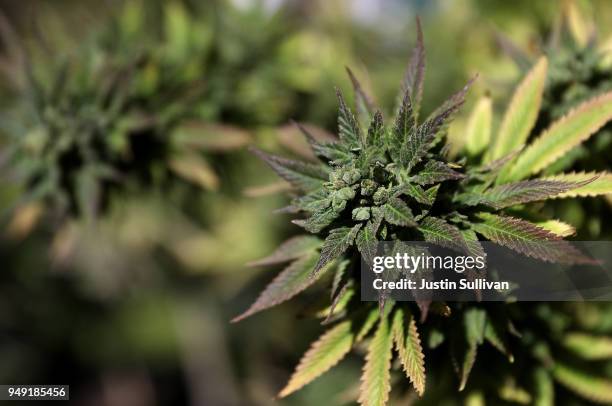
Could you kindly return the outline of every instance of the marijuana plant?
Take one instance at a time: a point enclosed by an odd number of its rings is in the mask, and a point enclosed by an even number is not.
[[[567,1],[563,3],[562,11],[548,39],[539,41],[544,44],[538,52],[547,56],[550,62],[542,99],[542,105],[535,125],[528,139],[534,139],[538,133],[569,112],[588,100],[612,90],[612,68],[608,54],[599,41],[594,22],[589,20],[574,1]],[[581,173],[606,170],[610,167],[610,156],[612,152],[612,132],[607,124],[584,143],[575,147],[553,164],[543,170],[548,175],[554,175],[564,171],[571,171]],[[547,205],[553,208],[554,215],[572,218],[581,231],[582,235],[596,238],[609,235],[610,230],[606,223],[595,217],[590,218],[585,214],[597,212],[607,216],[610,212],[610,200],[594,199],[587,202],[556,202]],[[538,57],[531,55],[504,37],[500,35],[500,43],[521,70],[527,71],[534,65]]]
[[[19,205],[41,202],[60,217],[93,218],[109,208],[113,196],[141,193],[151,188],[166,191],[181,183],[191,183],[209,190],[217,189],[219,181],[210,164],[211,153],[239,148],[249,142],[249,135],[231,126],[216,124],[205,112],[205,89],[198,62],[203,62],[202,40],[196,28],[174,21],[185,16],[185,11],[172,2],[167,7],[165,30],[162,39],[156,40],[142,33],[136,39],[129,36],[135,24],[144,24],[144,19],[125,23],[126,15],[136,18],[127,11],[117,16],[108,25],[121,28],[98,32],[73,54],[64,56],[60,51],[56,60],[46,62],[44,68],[22,48],[23,79],[15,107],[5,113],[11,167],[24,189]],[[189,54],[197,49],[201,59],[191,60]],[[110,35],[117,37],[119,41],[107,41]]]
[[[426,393],[426,361],[440,362],[440,351],[447,349],[459,376],[457,386],[463,391],[485,340],[511,360],[520,359],[522,367],[536,368],[546,394],[532,396],[552,396],[551,375],[566,385],[573,370],[558,363],[553,366],[532,355],[532,345],[543,345],[547,338],[537,327],[534,339],[516,339],[521,327],[537,326],[531,310],[521,305],[489,305],[470,303],[435,303],[420,297],[416,305],[381,301],[378,306],[358,299],[360,255],[367,260],[374,255],[378,240],[403,241],[421,240],[471,254],[482,252],[480,237],[521,253],[547,262],[577,261],[579,255],[563,237],[574,232],[570,225],[554,219],[538,224],[531,222],[525,204],[548,199],[595,195],[612,192],[604,174],[564,174],[546,178],[533,177],[587,139],[612,117],[612,93],[589,100],[551,125],[524,150],[520,151],[535,123],[540,105],[547,64],[543,57],[516,90],[495,138],[490,136],[490,105],[479,103],[467,135],[473,155],[454,161],[449,160],[445,138],[449,123],[464,102],[469,83],[422,120],[420,108],[425,72],[425,52],[419,23],[416,42],[392,119],[386,121],[349,69],[356,97],[356,115],[339,92],[338,141],[319,143],[304,129],[304,133],[320,162],[305,163],[253,150],[295,189],[295,197],[283,211],[301,215],[295,222],[311,235],[297,236],[284,243],[270,256],[253,264],[268,265],[291,262],[235,322],[288,300],[327,275],[331,275],[330,304],[319,314],[330,327],[307,351],[280,396],[288,396],[330,369],[356,347],[367,346],[358,402],[365,405],[384,405],[389,399],[392,365],[401,365],[419,397]],[[611,400],[606,381],[578,381],[567,386],[590,399]],[[441,376],[450,369],[448,359],[442,365],[428,366],[430,376]],[[511,392],[511,387],[499,381],[486,396],[499,396],[502,391]],[[499,372],[518,384],[507,368]],[[472,386],[480,390],[480,379]],[[395,353],[400,362],[392,363]],[[417,306],[421,324],[417,323]]]

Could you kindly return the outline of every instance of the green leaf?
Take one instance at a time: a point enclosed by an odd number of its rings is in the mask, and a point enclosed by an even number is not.
[[[322,267],[323,268],[329,262],[343,254],[353,243],[357,234],[363,225],[361,224],[357,224],[351,228],[347,227],[338,228],[330,231],[330,232],[323,244],[320,257],[313,272],[316,275]]]
[[[612,92],[594,98],[582,104],[554,123],[537,138],[525,151],[521,153],[512,167],[507,177],[501,178],[499,182],[511,180],[519,180],[539,172],[552,164],[566,153],[586,140],[612,118]]]
[[[384,126],[382,113],[380,111],[376,111],[369,126],[367,138],[367,144],[375,146],[380,145],[382,139],[384,135]]]
[[[425,165],[425,167],[409,180],[423,186],[441,182],[448,180],[453,180],[462,179],[464,175],[451,169],[448,165],[442,162],[433,160],[429,160]]]
[[[505,113],[491,153],[490,160],[498,159],[522,146],[526,141],[530,132],[535,124],[540,108],[546,75],[547,67],[547,58],[541,57],[532,69],[519,85],[513,94],[512,99]]]
[[[250,307],[243,313],[232,320],[232,322],[237,322],[263,310],[270,308],[290,299],[310,286],[323,274],[327,267],[322,271],[317,272],[313,278],[313,271],[320,256],[316,251],[294,261],[279,274],[276,277],[264,290]]]
[[[250,144],[252,140],[249,133],[239,128],[224,124],[214,124],[201,120],[186,120],[172,130],[171,134],[172,142],[179,148],[185,148],[203,151],[216,151],[221,152],[235,150]]]
[[[606,404],[612,403],[612,380],[607,379],[594,376],[557,362],[553,369],[553,376],[557,381],[575,393],[588,400],[599,403]]]
[[[554,234],[561,237],[568,237],[576,234],[576,229],[571,225],[566,223],[559,220],[549,220],[541,222],[535,223],[535,225],[553,233]]]
[[[312,344],[310,348],[303,356],[288,383],[280,392],[278,396],[283,398],[300,389],[330,369],[343,359],[350,350],[353,342],[354,335],[351,330],[352,325],[350,321],[344,321],[327,331],[316,341]]]
[[[218,177],[208,162],[197,153],[188,152],[173,158],[169,161],[169,167],[175,174],[205,189],[214,191],[218,189],[219,185],[219,181]]]
[[[374,326],[378,320],[380,316],[380,311],[377,309],[373,309],[369,311],[363,323],[361,328],[359,330],[355,339],[355,343],[361,342],[367,335]]]
[[[429,140],[425,137],[419,139],[416,129],[417,122],[415,118],[411,99],[407,92],[404,97],[394,123],[391,135],[391,144],[388,149],[391,156],[395,162],[399,162],[403,166],[408,166],[409,168],[413,165],[412,161],[419,161],[426,151],[428,146],[424,144],[432,141],[433,137],[429,135]]]
[[[323,183],[328,180],[328,168],[321,165],[316,165],[308,163],[291,160],[266,153],[251,146],[250,150],[263,160],[280,176],[296,188],[306,192],[312,191],[322,187]]]
[[[469,376],[474,365],[477,357],[477,345],[469,345],[465,351],[461,365],[460,372],[460,378],[459,391],[463,391],[465,389]]]
[[[336,88],[336,92],[339,102],[340,107],[339,108],[338,124],[339,128],[339,136],[341,141],[351,146],[358,146],[362,140],[362,133],[359,124],[354,115],[345,102],[340,89]]]
[[[482,96],[477,102],[468,120],[467,127],[465,131],[467,139],[466,140],[466,149],[469,155],[475,156],[481,153],[489,144],[491,136],[492,120],[492,103],[491,98],[487,96]]]
[[[580,333],[568,333],[563,339],[563,345],[570,350],[583,359],[591,360],[612,359],[612,338],[604,336],[596,336]]]
[[[285,241],[270,255],[266,257],[249,263],[248,266],[265,266],[277,264],[289,261],[300,257],[312,252],[321,246],[322,242],[319,238],[312,236],[295,236]]]
[[[431,197],[423,188],[415,184],[410,183],[406,183],[395,187],[391,192],[393,197],[397,197],[401,195],[405,195],[410,197],[422,204],[431,205],[434,203]]]
[[[360,117],[360,122],[365,125],[372,115],[374,111],[374,104],[370,96],[366,93],[354,74],[350,68],[346,67],[346,69],[352,84],[355,96],[358,116]]]
[[[293,223],[303,227],[308,231],[312,233],[318,233],[331,224],[339,215],[332,207],[325,210],[316,212],[305,221],[301,220],[293,220]]]
[[[555,198],[593,197],[612,193],[612,173],[606,172],[573,172],[571,173],[561,174],[545,178],[547,180],[563,182],[575,182],[577,183],[586,182],[584,185],[577,187],[555,196]]]
[[[396,348],[407,376],[412,383],[418,395],[422,396],[425,390],[425,383],[426,379],[424,357],[421,342],[414,317],[410,314],[408,322],[408,334],[405,338],[404,331],[404,314],[402,308],[396,310],[392,325],[392,332]]]
[[[544,200],[556,197],[563,193],[580,187],[593,181],[593,178],[586,179],[581,183],[569,181],[557,180],[535,179],[500,185],[487,190],[481,197],[480,203],[489,205],[497,209],[501,209],[520,204]]]
[[[460,380],[459,391],[463,391],[466,385],[477,356],[477,352],[478,346],[484,342],[485,333],[485,329],[487,322],[486,313],[483,309],[477,308],[469,308],[463,315],[462,322],[463,332],[465,340],[466,346],[465,350],[459,371],[460,375]]]
[[[369,406],[384,406],[388,402],[390,387],[390,373],[393,339],[388,322],[387,317],[383,317],[380,321],[376,332],[369,345],[366,360],[361,379],[360,393],[358,401],[360,405]]]
[[[414,113],[415,121],[418,117],[422,98],[425,70],[425,51],[423,38],[423,34],[419,18],[417,17],[416,21],[417,33],[417,41],[411,53],[409,64],[402,83],[401,93],[400,97],[409,97],[414,107]]]
[[[382,220],[382,213],[379,212],[379,214],[375,214],[373,218],[368,221],[365,227],[360,230],[356,238],[356,244],[359,251],[362,255],[365,261],[370,264],[373,262],[373,258],[376,254],[378,246],[378,241],[376,237],[377,232]]]
[[[439,218],[433,217],[426,217],[419,223],[418,230],[423,233],[425,241],[430,242],[445,247],[450,248],[469,253],[469,248],[460,230],[456,227]]]
[[[554,406],[554,386],[552,378],[549,372],[544,368],[536,368],[534,375],[535,389],[535,393],[534,406]]]
[[[383,207],[384,218],[388,223],[399,226],[408,227],[412,227],[416,226],[416,222],[412,213],[412,212],[406,203],[400,199],[396,197],[391,197]]]
[[[514,357],[509,350],[506,341],[504,333],[505,332],[499,331],[498,327],[492,322],[488,322],[485,327],[484,338],[488,342],[495,348],[500,352],[506,356],[511,363],[514,362]]]
[[[325,158],[328,160],[337,164],[342,164],[350,162],[354,157],[349,148],[347,148],[344,144],[337,142],[319,142],[305,127],[298,123],[295,123],[307,140],[311,148],[316,156]]]
[[[512,217],[480,212],[477,216],[482,222],[472,224],[472,229],[492,241],[528,256],[548,262],[561,263],[589,263],[588,258],[584,257],[577,249],[568,242],[563,240],[558,236],[530,222]]]
[[[466,333],[466,337],[468,344],[472,345],[473,344],[480,345],[484,342],[485,330],[487,323],[486,311],[479,308],[470,308],[464,312],[464,325]]]

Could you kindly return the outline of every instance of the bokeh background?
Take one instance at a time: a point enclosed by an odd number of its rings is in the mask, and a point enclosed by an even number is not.
[[[285,400],[274,400],[305,349],[321,330],[317,322],[307,317],[315,305],[316,290],[235,325],[229,321],[249,305],[277,270],[249,267],[245,264],[271,252],[279,243],[297,231],[285,215],[273,212],[287,203],[283,185],[245,149],[250,144],[289,154],[309,156],[291,120],[311,125],[322,138],[335,131],[336,105],[334,86],[351,93],[345,66],[352,67],[384,108],[390,109],[415,36],[415,16],[421,16],[427,51],[425,110],[430,111],[452,89],[459,89],[468,78],[480,74],[467,105],[486,92],[502,107],[521,71],[501,48],[496,34],[503,33],[527,52],[535,51],[557,21],[563,2],[538,1],[366,0],[124,0],[4,0],[0,2],[0,142],[2,170],[0,176],[0,384],[70,384],[72,405],[318,405],[351,404],[360,376],[359,355],[354,355],[310,386]],[[146,62],[135,103],[150,116],[176,117],[176,110],[197,119],[195,135],[210,139],[206,167],[193,167],[203,177],[186,182],[171,179],[143,183],[114,192],[92,221],[80,212],[59,215],[54,207],[27,199],[28,189],[11,159],[14,145],[32,130],[24,105],[33,97],[27,90],[26,70],[49,87],[59,76],[57,65],[68,59],[75,69],[111,55],[119,63],[147,51],[155,55]],[[612,3],[605,0],[581,3],[584,12],[594,17],[602,44],[612,31]],[[200,88],[195,98],[176,97],[177,92]],[[126,158],[128,168],[144,159],[138,153]]]

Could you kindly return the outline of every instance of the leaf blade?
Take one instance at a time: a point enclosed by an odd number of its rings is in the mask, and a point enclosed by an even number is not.
[[[320,338],[311,345],[308,351],[304,354],[286,386],[279,392],[278,397],[283,398],[300,389],[317,378],[330,369],[343,359],[350,350],[352,345],[354,336],[351,330],[351,321],[344,321],[325,332]]]

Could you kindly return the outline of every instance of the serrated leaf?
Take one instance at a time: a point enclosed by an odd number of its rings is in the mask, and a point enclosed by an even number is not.
[[[423,188],[415,184],[410,183],[406,183],[395,187],[392,191],[392,196],[397,197],[401,195],[405,195],[410,197],[422,204],[431,205],[433,204],[431,197]]]
[[[379,145],[381,140],[383,139],[384,133],[384,129],[383,116],[380,111],[376,111],[369,126],[368,133],[366,141],[368,145],[375,145],[373,146]]]
[[[366,263],[371,264],[373,263],[373,259],[376,254],[378,246],[378,241],[376,237],[376,234],[381,222],[380,215],[379,218],[368,221],[365,227],[362,228],[357,235],[356,240],[356,244],[359,251],[362,255]]]
[[[464,252],[469,252],[469,248],[464,239],[463,235],[460,230],[456,227],[439,218],[433,217],[426,217],[419,223],[418,230],[423,233],[425,241]]]
[[[535,124],[541,104],[547,68],[547,59],[542,56],[516,89],[513,95],[510,103],[505,113],[491,153],[490,160],[498,159],[522,146],[526,141],[530,132]]]
[[[478,308],[471,308],[466,310],[464,314],[464,325],[468,344],[473,344],[480,345],[483,343],[485,331],[485,328],[487,324],[487,319],[485,310]]]
[[[407,227],[411,227],[416,226],[416,222],[413,215],[411,210],[405,202],[400,199],[396,197],[391,197],[383,207],[384,217],[385,221],[391,224],[399,226]]]
[[[612,403],[612,380],[594,376],[557,362],[553,369],[553,376],[557,381],[575,393],[584,398],[591,401],[604,404]]]
[[[315,251],[294,261],[280,273],[276,277],[264,290],[250,307],[242,314],[234,318],[231,322],[237,322],[256,313],[277,305],[290,299],[310,286],[322,275],[327,268],[319,271],[313,275],[313,271],[320,255]]]
[[[360,329],[359,330],[355,339],[355,343],[361,342],[367,335],[371,330],[380,317],[380,313],[378,309],[372,309],[367,315],[364,320]]]
[[[394,161],[399,163],[404,166],[409,165],[411,159],[421,159],[421,157],[412,156],[420,152],[416,149],[420,145],[418,141],[427,142],[427,138],[421,139],[417,138],[416,126],[417,122],[414,113],[412,102],[408,90],[404,95],[394,123],[391,134],[390,144],[388,147],[389,152]],[[425,147],[421,147],[423,156],[426,151]],[[429,142],[434,138],[430,135]]]
[[[319,238],[311,236],[295,236],[285,241],[270,255],[264,258],[248,263],[248,266],[265,266],[277,264],[289,261],[295,259],[312,252],[321,246],[322,242]]]
[[[563,339],[563,345],[568,349],[583,359],[591,360],[612,359],[612,338],[604,336],[597,336],[581,333],[567,333]]]
[[[429,116],[423,125],[430,123],[430,128],[428,131],[432,133],[434,138],[445,133],[448,128],[449,121],[454,115],[461,108],[465,101],[466,94],[473,83],[477,78],[477,74],[469,80],[464,87],[455,93],[450,97]]]
[[[529,180],[500,185],[487,190],[481,197],[480,203],[488,205],[497,209],[501,209],[515,205],[544,200],[556,197],[563,193],[580,187],[593,181],[595,178],[585,179],[582,183],[568,181],[540,179]]]
[[[487,96],[482,96],[477,102],[468,120],[467,127],[465,131],[467,139],[466,140],[466,149],[469,155],[475,156],[481,153],[489,144],[491,136],[492,122],[492,105],[491,98]]]
[[[612,92],[596,97],[582,104],[554,123],[546,130],[526,149],[519,156],[506,177],[499,181],[520,180],[538,172],[552,164],[566,153],[586,140],[612,118]]]
[[[463,179],[464,175],[455,171],[446,164],[442,162],[433,160],[429,160],[425,165],[425,167],[409,180],[424,186],[449,180]]]
[[[493,322],[488,322],[485,327],[484,337],[486,341],[490,343],[496,349],[507,357],[510,362],[514,362],[514,357],[510,352],[507,345],[506,340],[504,337],[503,332],[498,331],[497,327]]]
[[[303,191],[307,192],[319,189],[328,178],[328,169],[321,165],[317,165],[288,159],[269,154],[251,146],[250,150],[263,160],[281,177],[295,187]]]
[[[327,142],[319,141],[302,125],[298,123],[295,123],[307,140],[315,155],[321,157],[325,158],[334,163],[341,164],[350,162],[354,158],[349,148],[338,142]]]
[[[374,110],[374,103],[371,97],[366,93],[354,74],[350,68],[346,67],[347,72],[351,81],[355,95],[356,104],[358,116],[364,118],[361,121],[362,124],[367,122],[373,114]]]
[[[470,345],[466,350],[462,362],[460,372],[460,378],[459,391],[463,391],[465,389],[469,376],[474,365],[476,360],[477,354],[477,345]]]
[[[330,369],[343,359],[350,350],[353,342],[354,335],[352,331],[352,325],[350,321],[345,321],[330,329],[311,345],[310,349],[303,356],[288,383],[280,392],[278,396],[283,398],[300,389]]]
[[[450,118],[463,105],[467,91],[473,80],[458,92],[453,95],[431,114],[424,123],[416,127],[416,130],[410,131],[400,150],[400,165],[406,168],[408,172],[416,165],[420,162],[432,146],[436,136],[445,129]],[[395,151],[396,146],[392,146],[391,151]]]
[[[417,36],[417,41],[412,51],[408,67],[406,71],[402,85],[400,97],[402,98],[408,96],[414,106],[414,116],[417,120],[422,98],[425,70],[425,51],[421,24],[418,16],[416,20]]]
[[[563,237],[568,237],[576,234],[576,229],[571,225],[566,223],[559,220],[549,220],[541,222],[535,223],[537,226],[549,231],[558,236]]]
[[[546,177],[545,180],[564,182],[575,182],[577,183],[586,182],[584,185],[577,187],[555,196],[555,198],[591,197],[610,194],[612,193],[612,173],[606,172],[573,172],[571,173],[561,174],[550,177]],[[587,182],[590,178],[591,182]]]
[[[346,104],[341,92],[337,87],[336,92],[339,102],[339,113],[338,117],[339,135],[341,141],[352,146],[357,146],[362,140],[362,133],[359,124],[351,110]]]
[[[323,244],[320,257],[313,272],[316,275],[322,267],[323,268],[329,262],[343,254],[353,243],[359,231],[363,225],[361,224],[357,224],[351,228],[347,227],[338,228],[330,231],[330,232]]]
[[[360,393],[358,401],[360,405],[369,406],[384,406],[388,402],[390,387],[390,373],[393,339],[389,326],[388,317],[383,317],[380,321],[376,332],[369,345],[366,360],[361,379]]]
[[[294,223],[302,226],[308,231],[312,233],[318,233],[331,224],[339,215],[339,214],[331,208],[316,212],[306,220],[302,222],[296,223],[296,221],[293,221]]]
[[[402,309],[397,309],[395,313],[392,325],[392,331],[395,344],[399,357],[407,376],[412,383],[418,395],[422,396],[425,390],[425,383],[426,377],[425,370],[424,355],[415,319],[412,315],[408,317],[408,333],[405,337],[404,330],[404,314]]]
[[[553,263],[589,263],[589,260],[568,242],[563,240],[558,236],[530,222],[512,217],[480,212],[477,216],[483,222],[471,224],[473,230],[494,242],[530,257]]]

